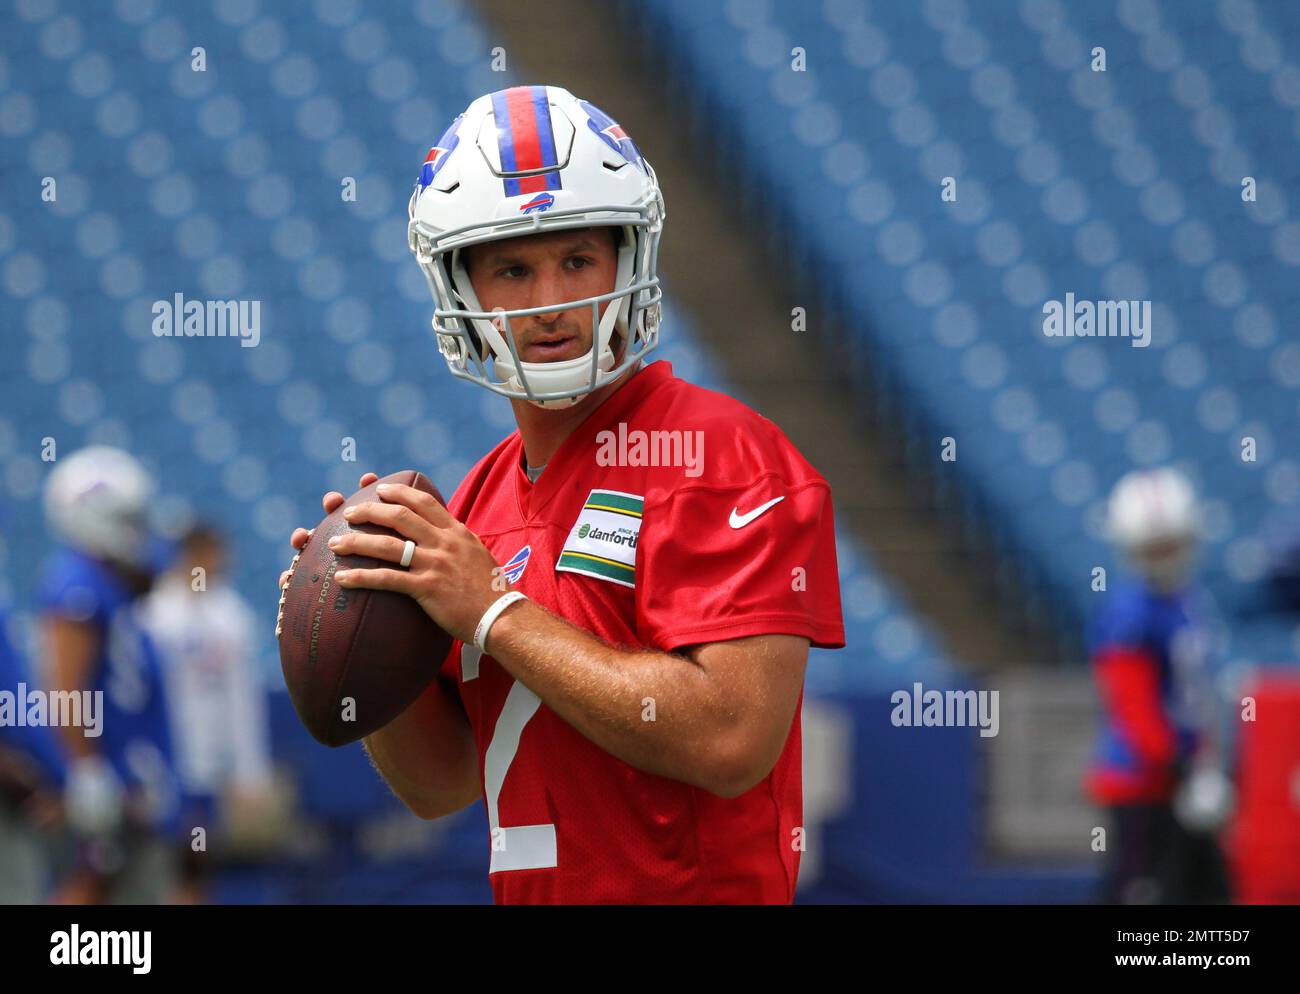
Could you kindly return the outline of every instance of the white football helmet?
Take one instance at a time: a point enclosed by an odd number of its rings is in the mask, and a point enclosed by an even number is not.
[[[50,527],[59,539],[84,552],[130,566],[142,566],[146,560],[149,531],[147,521],[149,503],[154,491],[153,479],[140,463],[126,451],[106,446],[91,446],[59,460],[47,480],[44,493],[45,514]]]
[[[479,97],[456,118],[428,154],[408,205],[408,242],[427,280],[436,305],[432,325],[439,347],[453,374],[508,397],[528,400],[541,407],[568,407],[637,364],[657,343],[662,308],[656,258],[666,209],[654,171],[625,131],[602,110],[557,86],[516,86]],[[530,234],[594,226],[617,226],[621,233],[614,290],[603,295],[528,309],[483,311],[461,258],[468,245]],[[582,306],[592,307],[593,347],[585,356],[551,363],[521,362],[516,351],[510,320]],[[615,334],[624,342],[622,356],[615,358]],[[599,305],[610,302],[599,321]]]
[[[1201,515],[1193,487],[1183,474],[1171,468],[1129,472],[1116,484],[1109,502],[1107,530],[1112,540],[1130,556],[1136,568],[1159,588],[1166,590],[1177,588],[1187,577],[1199,537]]]

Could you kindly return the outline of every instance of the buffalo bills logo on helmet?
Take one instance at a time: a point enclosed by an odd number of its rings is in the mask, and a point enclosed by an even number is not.
[[[588,125],[595,134],[625,159],[644,170],[642,157],[637,146],[623,128],[604,112],[594,105],[586,101],[579,101],[580,105],[589,116]]]
[[[523,213],[543,212],[553,206],[555,200],[554,195],[544,192],[539,194],[525,204],[521,205],[520,212]]]
[[[430,186],[434,179],[458,144],[459,138],[456,131],[463,117],[463,114],[456,118],[428,154],[420,172],[418,183],[422,192]]]
[[[512,585],[516,583],[524,571],[531,553],[531,545],[526,545],[509,560],[502,568],[502,573]]]

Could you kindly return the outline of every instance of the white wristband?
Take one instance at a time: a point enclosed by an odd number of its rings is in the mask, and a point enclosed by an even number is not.
[[[475,645],[482,653],[486,654],[486,638],[491,627],[503,611],[511,604],[522,599],[527,599],[524,593],[517,591],[512,591],[501,596],[484,612],[474,632],[473,641]]]

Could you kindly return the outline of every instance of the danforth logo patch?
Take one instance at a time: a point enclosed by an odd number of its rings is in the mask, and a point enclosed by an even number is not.
[[[607,490],[592,490],[570,532],[556,566],[557,571],[573,572],[616,583],[628,587],[634,587],[636,551],[642,519],[643,496]]]

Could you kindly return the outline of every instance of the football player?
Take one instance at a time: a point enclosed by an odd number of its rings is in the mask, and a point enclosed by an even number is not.
[[[253,665],[253,610],[226,579],[227,546],[220,532],[208,525],[192,525],[181,540],[178,555],[143,603],[142,623],[159,649],[182,798],[181,888],[173,899],[177,903],[200,903],[207,900],[211,872],[209,853],[213,839],[234,810],[258,811],[267,808],[271,791],[268,718],[265,699]],[[194,829],[204,827],[205,847],[194,846]]]
[[[1111,826],[1099,898],[1104,903],[1169,903],[1222,902],[1228,898],[1226,874],[1214,831],[1227,815],[1229,785],[1216,768],[1205,661],[1206,635],[1191,587],[1200,516],[1193,488],[1183,475],[1169,468],[1130,473],[1118,482],[1109,501],[1109,535],[1131,565],[1133,576],[1113,585],[1093,624],[1090,655],[1102,702],[1104,722],[1086,784],[1091,799],[1108,810]]]
[[[351,509],[349,522],[389,526],[402,537],[348,533],[330,541],[336,553],[374,556],[390,566],[338,572],[340,585],[405,592],[456,640],[436,680],[409,711],[364,741],[375,766],[409,808],[426,819],[447,815],[481,798],[489,814],[490,882],[497,903],[788,903],[794,898],[802,841],[800,705],[809,646],[844,646],[829,485],[772,423],[736,401],[678,379],[668,362],[645,362],[658,337],[661,293],[655,265],[666,213],[655,173],[627,133],[602,110],[556,86],[519,86],[479,97],[453,122],[428,154],[409,204],[409,243],[435,297],[434,333],[451,372],[509,400],[519,427],[476,464],[445,508],[412,487],[382,487],[380,500]],[[332,492],[323,499],[328,512],[344,500]],[[299,528],[290,541],[299,549],[309,533]]]
[[[128,452],[96,445],[60,459],[47,480],[44,497],[48,525],[63,545],[48,563],[39,590],[47,687],[63,692],[89,691],[97,717],[92,728],[83,709],[81,725],[62,725],[57,730],[66,758],[65,812],[69,825],[79,838],[78,865],[58,897],[69,903],[159,903],[170,889],[173,863],[169,835],[176,828],[177,786],[171,764],[170,738],[156,649],[138,621],[137,602],[152,584],[146,511],[154,483],[145,469]]]

